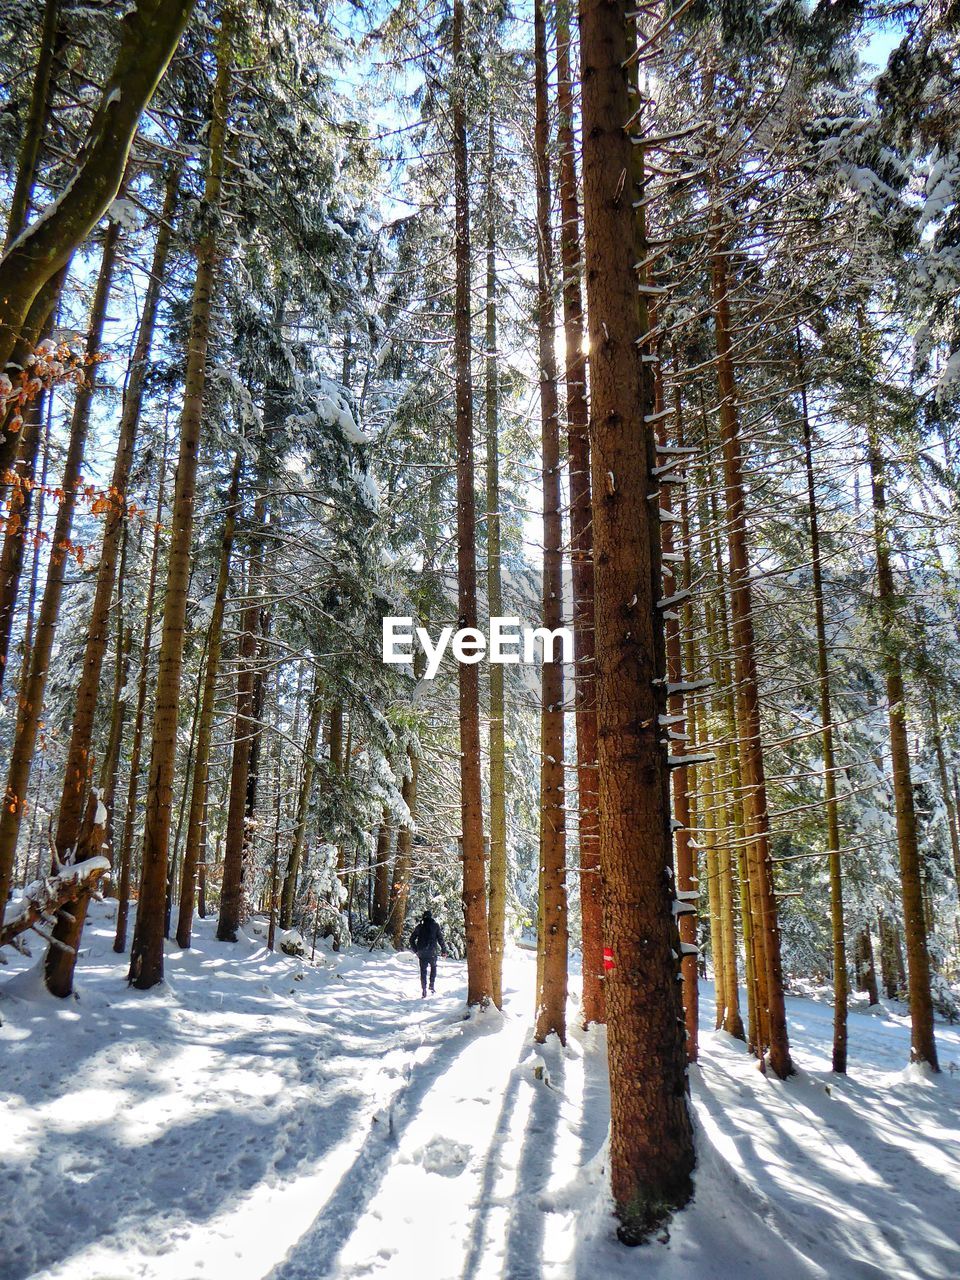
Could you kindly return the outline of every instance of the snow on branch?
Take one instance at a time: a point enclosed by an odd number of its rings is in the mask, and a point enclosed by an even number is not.
[[[21,933],[29,929],[36,929],[40,921],[55,916],[67,904],[82,896],[93,894],[101,877],[110,871],[111,865],[106,857],[98,856],[61,869],[58,874],[31,883],[25,888],[22,899],[9,903],[0,932],[0,945],[8,945]]]

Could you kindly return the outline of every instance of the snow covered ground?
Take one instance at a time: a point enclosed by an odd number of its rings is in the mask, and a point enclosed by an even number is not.
[[[63,1004],[44,994],[32,962],[14,955],[0,974],[0,1151],[5,1170],[0,1215],[0,1277],[75,1280],[305,1280],[383,1277],[392,1280],[572,1280],[857,1277],[957,1280],[960,1265],[960,1032],[938,1028],[943,1075],[935,1079],[905,1068],[910,1037],[902,1011],[852,1014],[850,1078],[829,1076],[830,1008],[809,999],[789,1001],[790,1028],[800,1075],[786,1084],[761,1076],[741,1045],[713,1032],[710,988],[703,989],[702,1062],[692,1073],[699,1156],[695,1202],[671,1224],[668,1238],[628,1251],[613,1241],[603,1166],[608,1109],[602,1032],[574,1033],[567,1050],[530,1042],[533,958],[520,951],[508,959],[506,1012],[463,1021],[464,966],[442,961],[437,996],[421,1002],[414,957],[354,949],[311,966],[267,951],[258,937],[233,946],[214,942],[211,922],[201,922],[194,951],[168,951],[168,986],[160,993],[139,993],[125,986],[126,961],[111,951],[113,902],[94,907],[80,973],[80,1001]]]

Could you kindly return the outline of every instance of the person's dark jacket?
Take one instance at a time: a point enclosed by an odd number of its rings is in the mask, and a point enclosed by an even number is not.
[[[431,917],[419,922],[412,933],[409,944],[419,957],[432,960],[436,958],[439,953],[445,949],[445,944],[442,930],[438,922]]]

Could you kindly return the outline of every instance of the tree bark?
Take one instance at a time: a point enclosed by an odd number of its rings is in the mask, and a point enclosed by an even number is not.
[[[310,713],[303,751],[303,767],[298,798],[294,837],[289,856],[281,893],[280,927],[287,930],[293,926],[293,913],[297,884],[303,852],[315,771],[315,764],[322,718],[322,704],[319,687],[315,684],[312,696]]]
[[[80,865],[64,868],[61,873],[45,878],[39,883],[28,887],[28,895],[19,910],[3,923],[0,933],[0,946],[8,945],[21,933],[36,926],[42,920],[48,919],[66,908],[66,904],[75,899],[79,888],[84,898],[95,891],[100,878],[110,870],[107,858],[99,858]]]
[[[137,699],[133,725],[127,794],[119,864],[120,871],[117,892],[118,903],[117,922],[113,950],[120,955],[125,951],[129,909],[133,843],[138,801],[140,766],[153,629],[153,620],[160,551],[160,528],[165,499],[166,485],[167,442],[165,434],[159,469],[158,492],[154,523],[154,537],[144,614],[144,630],[141,644]]]
[[[379,828],[375,854],[375,866],[373,908],[371,915],[371,923],[383,927],[389,922],[390,901],[392,828],[389,819],[388,811],[385,806],[381,824]]]
[[[452,22],[453,85],[451,91],[454,173],[455,249],[454,351],[457,467],[457,559],[459,628],[477,628],[476,526],[471,353],[470,252],[469,180],[465,96],[468,67],[464,46],[465,0],[454,0]],[[492,997],[490,949],[486,907],[486,881],[483,824],[478,666],[461,662],[458,667],[463,881],[462,896],[468,975],[467,1006],[486,1005]]]
[[[884,462],[877,428],[872,422],[868,428],[868,449],[874,513],[874,532],[879,610],[883,630],[882,657],[887,693],[891,756],[906,947],[911,1028],[911,1061],[927,1064],[933,1071],[939,1071],[934,1032],[934,1018],[930,979],[930,965],[924,917],[922,881],[911,768],[906,723],[906,702],[901,663],[895,636],[898,606],[891,556]]]
[[[236,942],[243,915],[243,890],[248,842],[249,785],[252,746],[256,729],[255,707],[256,661],[259,643],[261,620],[260,592],[264,552],[262,530],[265,514],[265,500],[259,496],[255,504],[255,523],[259,537],[248,558],[247,603],[243,611],[242,631],[239,643],[236,708],[232,761],[224,851],[224,865],[217,933],[218,940]]]
[[[191,947],[193,915],[196,898],[198,868],[201,861],[201,849],[205,841],[205,818],[217,683],[221,659],[224,617],[239,498],[242,455],[238,451],[233,463],[221,544],[221,550],[216,590],[207,637],[207,656],[199,718],[189,814],[180,888],[177,934],[178,944],[185,949]]]
[[[190,796],[189,782],[193,771],[202,699],[201,692],[205,683],[209,634],[204,634],[198,661],[195,694],[191,699],[192,711],[187,753],[183,773],[183,785],[180,790],[177,821],[172,847],[172,853],[169,859],[165,894],[164,937],[170,940],[175,886],[178,880],[180,843]]]
[[[100,787],[89,794],[85,818],[76,835],[76,863],[85,864],[105,850],[111,862],[109,835],[125,714],[126,700],[120,696],[128,674],[132,628],[124,626],[124,583],[128,534],[124,525],[116,608],[116,658],[108,740],[101,771]],[[58,917],[44,961],[44,975],[47,989],[54,995],[64,999],[73,993],[74,972],[90,895],[82,892]]]
[[[715,1028],[720,1029],[723,1025],[727,996],[727,959],[724,940],[720,877],[720,861],[717,847],[719,802],[714,776],[714,765],[707,764],[697,773],[701,790],[698,795],[698,840],[702,840],[706,866],[710,931],[710,944],[715,990]],[[700,741],[705,741],[707,736],[705,715],[697,715],[694,707],[694,721]]]
[[[279,901],[278,897],[279,881],[279,857],[281,833],[282,801],[283,740],[280,730],[280,719],[281,707],[279,693],[279,676],[278,679],[277,715],[276,720],[276,754],[274,780],[275,788],[274,830],[269,893],[269,918],[267,948],[272,952],[275,947],[275,936]]]
[[[117,591],[116,650],[110,728],[100,774],[100,794],[108,816],[103,842],[108,857],[113,863],[114,810],[121,752],[128,702],[126,691],[129,679],[133,634],[133,623],[125,620],[124,591],[123,586],[126,576],[129,533],[128,528],[124,533],[121,553]],[[85,832],[81,834],[81,845],[87,848],[88,836]]]
[[[905,989],[905,969],[897,923],[881,908],[878,912],[878,923],[880,943],[881,975],[885,993],[888,999],[900,999]]]
[[[497,301],[494,121],[492,111],[488,123],[487,174],[487,235],[486,258],[485,339],[486,490],[487,522],[487,591],[489,617],[502,616],[501,527],[499,480],[499,401],[497,335]],[[502,665],[492,663],[489,668],[490,703],[489,724],[489,753],[490,839],[488,928],[490,943],[492,997],[498,1008],[502,1006],[502,973],[505,930],[507,853],[505,719],[504,672]]]
[[[678,919],[681,948],[681,966],[687,1060],[694,1063],[698,1056],[698,1027],[699,1011],[696,897],[679,895],[698,895],[697,861],[691,826],[689,791],[693,781],[690,766],[678,763],[671,771],[671,786],[673,799],[675,870],[678,898],[686,908]],[[666,723],[662,731],[669,753],[677,759],[685,756],[688,720],[683,693],[668,696]],[[683,658],[679,610],[664,608],[664,623],[667,679],[670,684],[680,685],[684,680]],[[679,593],[684,589],[675,572],[676,556],[686,554],[676,551],[673,519],[664,519],[661,524],[662,591],[665,598]],[[681,465],[679,459],[666,454],[667,445],[661,376],[656,376],[654,408],[662,465],[671,464],[676,470]],[[657,486],[661,511],[672,515],[675,508],[671,484],[660,480]],[[682,425],[680,395],[678,390],[673,413],[678,445],[682,445]],[[689,532],[683,519],[685,549]],[[657,324],[651,307],[651,324]]]
[[[855,943],[855,959],[856,977],[858,990],[867,993],[870,1006],[879,1004],[879,995],[873,944],[869,925],[864,925],[857,935]]]
[[[211,218],[199,242],[189,335],[184,401],[180,424],[180,439],[159,659],[145,820],[140,901],[131,953],[130,980],[138,988],[147,990],[163,980],[163,931],[174,768],[197,473],[207,354],[218,252],[216,215],[220,208],[232,60],[232,28],[229,9],[222,16],[216,54],[217,66],[210,126],[209,153],[204,202]]]
[[[537,301],[543,509],[543,626],[551,632],[563,625],[563,601],[562,506],[556,354],[556,323],[553,296],[554,283],[549,148],[547,41],[543,0],[534,1],[535,69],[535,123],[534,152],[536,178],[538,288]],[[541,985],[537,997],[535,1039],[542,1044],[552,1032],[565,1044],[566,1036],[567,964],[568,933],[565,864],[564,688],[562,654],[555,654],[541,666],[540,841],[539,845],[542,935],[540,940],[543,956]]]
[[[748,873],[740,771],[735,752],[737,729],[733,692],[733,678],[725,592],[726,576],[720,540],[719,505],[715,491],[710,492],[710,523],[714,531],[712,556],[717,586],[710,633],[710,667],[712,680],[718,693],[721,744],[717,754],[720,799],[723,812],[725,836],[719,851],[721,879],[721,910],[725,915],[724,944],[726,951],[725,970],[732,975],[725,992],[724,1029],[738,1038],[747,1039],[751,1049],[759,1053],[764,1037],[761,1031],[761,998],[753,924],[754,914]],[[735,921],[734,914],[734,869],[739,885],[746,983],[748,998],[748,1034],[744,1032],[737,979]],[[710,558],[708,533],[704,542],[705,560]]]
[[[557,35],[557,81],[560,223],[560,249],[564,324],[570,539],[575,665],[575,717],[577,752],[578,825],[582,968],[582,1020],[584,1027],[605,1021],[602,901],[599,856],[594,614],[594,585],[587,364],[583,348],[582,269],[574,128],[574,104],[570,60],[571,40],[567,0],[560,0],[556,9]]]
[[[633,192],[642,186],[642,156],[624,127],[631,113],[626,74],[626,5],[605,0],[584,0],[580,7],[585,257],[590,344],[600,848],[604,893],[605,939],[614,961],[606,982],[611,1107],[610,1176],[621,1241],[636,1244],[690,1195],[695,1150],[686,1096],[686,1064],[677,954],[679,937],[671,910],[671,883],[663,870],[671,864],[669,776],[657,720],[665,711],[663,633],[656,610],[660,574],[657,502],[649,498],[656,451],[648,418],[653,408],[652,384],[638,342],[649,330],[643,294],[638,309],[634,264],[644,256],[643,228],[632,210]]]

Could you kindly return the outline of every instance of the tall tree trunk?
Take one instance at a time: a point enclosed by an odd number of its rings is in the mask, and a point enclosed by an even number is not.
[[[469,175],[468,166],[465,91],[469,70],[464,46],[465,0],[454,0],[452,20],[453,86],[451,93],[454,173],[455,251],[454,349],[457,463],[458,628],[477,628],[476,511],[475,506],[471,342]],[[458,664],[463,881],[462,894],[468,975],[467,1006],[485,1005],[493,995],[486,904],[486,884],[482,797],[478,667],[474,664]]]
[[[402,949],[410,884],[411,852],[416,811],[419,768],[419,754],[411,748],[408,752],[407,772],[402,783],[402,796],[410,815],[410,820],[402,823],[399,829],[392,887],[390,913],[392,940],[396,949]]]
[[[56,846],[61,859],[66,848],[77,848],[86,798],[90,750],[100,687],[103,661],[109,636],[110,610],[127,510],[127,490],[139,426],[147,368],[171,236],[170,222],[173,216],[179,183],[179,166],[173,166],[168,177],[149,281],[146,291],[137,342],[132,356],[117,437],[117,447],[106,510],[100,560],[67,753],[57,827]],[[99,848],[79,851],[84,856],[97,856]]]
[[[553,240],[550,216],[551,188],[549,165],[548,78],[545,17],[542,0],[534,0],[535,63],[535,140],[538,284],[539,384],[542,433],[543,553],[542,625],[551,632],[563,625],[561,478],[556,356],[556,325],[553,296]],[[568,931],[565,868],[564,686],[562,655],[552,654],[554,660],[541,664],[540,845],[542,978],[537,997],[536,1040],[543,1043],[552,1032],[565,1044],[566,1034],[567,962]]]
[[[578,826],[582,959],[582,1020],[584,1027],[605,1021],[602,901],[599,856],[594,617],[594,585],[587,364],[583,348],[582,264],[574,130],[574,106],[570,59],[571,39],[567,0],[557,4],[557,78],[560,222],[560,247],[564,325],[571,566],[575,660],[575,716],[577,752]]]
[[[124,583],[127,548],[127,532],[124,524],[116,607],[116,657],[108,739],[100,774],[100,787],[90,792],[82,825],[78,830],[75,862],[85,861],[104,850],[113,863],[110,835],[113,805],[127,699],[121,695],[129,670],[132,627],[124,627]],[[73,993],[73,977],[89,900],[88,894],[66,901],[58,915],[44,961],[44,975],[47,989],[54,995],[64,999]]]
[[[901,999],[905,986],[905,970],[897,923],[881,907],[878,912],[878,923],[880,942],[881,975],[887,999]]]
[[[331,777],[336,787],[336,778],[343,778],[344,770],[343,704],[335,701],[330,711],[329,754]],[[346,864],[343,844],[341,840],[337,845],[337,875],[342,884],[346,882]]]
[[[275,788],[274,830],[268,905],[269,918],[267,947],[270,952],[275,949],[275,938],[279,899],[279,857],[281,834],[283,777],[283,737],[281,731],[281,703],[279,677],[278,673],[275,734],[276,752],[274,780]]]
[[[315,683],[312,697],[306,737],[303,749],[303,764],[298,799],[293,843],[291,847],[281,893],[280,918],[280,927],[287,930],[293,926],[293,911],[305,840],[322,717],[322,703],[319,686]]]
[[[148,989],[163,980],[163,926],[183,648],[207,352],[218,254],[216,214],[220,207],[232,60],[232,22],[229,9],[223,12],[216,53],[217,65],[209,137],[209,153],[204,198],[211,219],[199,242],[189,335],[184,397],[162,627],[145,820],[140,901],[131,953],[130,980],[139,989]]]
[[[392,828],[389,818],[389,812],[385,806],[378,834],[375,853],[375,865],[373,907],[371,915],[371,923],[383,927],[389,922],[390,901]]]
[[[218,940],[236,942],[243,913],[243,887],[246,868],[247,837],[251,754],[255,731],[256,661],[260,637],[262,572],[264,549],[262,531],[266,508],[264,497],[256,499],[254,522],[258,537],[248,560],[247,600],[242,617],[242,629],[239,643],[235,724],[224,852],[224,865],[217,933]]]
[[[40,153],[46,131],[54,82],[54,70],[62,42],[59,0],[45,0],[42,25],[40,29],[38,58],[31,90],[31,98],[18,157],[16,178],[9,211],[4,248],[8,250],[24,229],[29,218],[35,190]],[[23,555],[22,532],[20,549],[13,543],[10,548],[14,561],[19,551],[20,563],[7,563],[7,545],[4,546],[3,586],[0,590],[4,615],[0,621],[0,644],[4,645],[0,659],[0,683],[3,679],[9,643],[9,635]],[[5,473],[17,449],[18,443],[15,433],[4,430],[0,432],[0,473]],[[46,309],[45,328],[59,292],[59,282]],[[25,523],[29,507],[29,489],[22,514]],[[22,354],[33,345],[32,324],[27,324],[31,337]],[[20,442],[20,457],[25,460],[30,453]],[[42,421],[42,408],[37,406],[36,426]],[[14,351],[14,363],[23,364],[17,359]],[[46,296],[40,304],[46,306]]]
[[[13,241],[0,261],[0,369],[6,366],[28,324],[31,308],[38,296],[69,260],[74,251],[87,238],[117,194],[140,118],[167,66],[193,9],[194,0],[139,0],[120,20],[120,40],[114,64],[106,79],[100,101],[89,126],[73,178],[52,206]]]
[[[730,346],[730,324],[727,261],[721,207],[715,204],[710,220],[711,293],[716,332],[717,361],[730,571],[730,591],[736,678],[735,689],[744,789],[743,795],[752,874],[756,877],[758,911],[753,922],[761,937],[765,987],[765,1007],[770,1067],[782,1079],[792,1074],[785,1010],[778,920],[769,837],[769,820],[761,732],[759,697],[736,384]]]
[[[244,869],[243,860],[247,786],[252,728],[253,662],[256,650],[255,621],[249,604],[244,610],[237,662],[236,699],[224,850],[224,860],[217,933],[218,941],[236,942],[243,911],[243,891]],[[250,557],[247,570],[247,594],[252,596],[254,589],[253,556]]]
[[[17,721],[0,824],[0,913],[4,909],[10,885],[10,876],[24,810],[47,678],[66,577],[74,512],[76,508],[96,373],[96,358],[99,353],[116,255],[120,226],[111,221],[106,233],[99,276],[92,308],[86,351],[88,373],[77,393],[71,423],[70,437],[61,485],[62,495],[55,524],[44,592],[30,666],[20,689]]]
[[[129,531],[125,530],[122,544],[117,591],[116,651],[110,728],[100,774],[100,796],[108,816],[102,844],[113,864],[114,817],[115,800],[128,700],[126,692],[129,679],[133,636],[133,622],[124,622],[125,614],[124,591],[128,551]],[[90,839],[85,831],[81,836],[81,842],[85,847]]]
[[[726,908],[729,912],[729,934],[725,929],[726,971],[734,975],[725,992],[728,1001],[723,1028],[739,1038],[746,1038],[751,1048],[759,1054],[766,1035],[762,1009],[764,1003],[761,990],[762,966],[758,965],[759,951],[754,938],[754,891],[748,873],[743,798],[739,762],[736,754],[737,726],[733,691],[733,668],[726,603],[726,575],[721,546],[718,498],[715,489],[710,490],[710,523],[713,529],[713,562],[717,586],[710,651],[711,676],[719,696],[720,731],[721,743],[718,754],[726,834],[720,853],[722,910],[726,891]],[[734,867],[739,883],[746,983],[748,996],[748,1035],[744,1035],[736,972],[734,908]],[[722,877],[730,877],[727,885]]]
[[[906,720],[906,704],[901,662],[896,640],[897,600],[891,557],[884,462],[877,428],[872,422],[868,429],[868,449],[874,513],[874,531],[879,609],[882,628],[882,658],[887,690],[891,756],[906,947],[911,1028],[911,1061],[925,1063],[934,1071],[939,1070],[934,1034],[934,1019],[930,980],[930,966],[923,910],[923,891]]]
[[[868,1002],[871,1006],[879,1004],[879,995],[873,945],[869,924],[864,924],[857,935],[855,942],[854,954],[857,986],[858,990],[867,993]]]
[[[649,498],[656,451],[649,419],[653,408],[652,384],[638,342],[649,330],[644,295],[638,307],[634,265],[646,255],[646,245],[632,207],[634,190],[642,188],[643,155],[624,128],[631,113],[628,96],[625,31],[636,32],[623,3],[584,0],[580,9],[585,257],[590,346],[600,844],[606,941],[614,962],[606,983],[611,1106],[610,1176],[621,1241],[636,1244],[690,1195],[695,1148],[686,1097],[686,1063],[677,955],[679,938],[671,908],[671,885],[663,870],[672,863],[668,765],[657,720],[665,712],[663,635],[656,609],[660,586],[659,532],[656,501]]]
[[[91,748],[103,666],[110,629],[110,609],[116,581],[118,559],[125,536],[127,508],[127,489],[138,434],[147,367],[171,236],[171,225],[179,184],[179,165],[173,165],[168,176],[149,283],[146,290],[137,341],[130,364],[118,433],[117,448],[107,504],[99,565],[66,760],[55,844],[62,861],[68,849],[75,850],[74,861],[98,856],[107,825],[84,823],[84,813],[89,807],[87,792],[91,762]],[[85,920],[87,898],[71,904],[68,912],[61,915],[53,932],[54,940],[46,958],[46,982],[52,993],[65,998],[72,993],[75,962]]]
[[[189,782],[192,777],[201,708],[201,692],[205,683],[209,634],[204,634],[198,662],[195,695],[191,700],[192,712],[187,754],[183,774],[183,785],[180,790],[177,821],[171,855],[169,859],[165,896],[164,937],[170,939],[175,885],[178,879],[180,846],[189,798]]]
[[[330,724],[329,755],[331,771],[341,775],[343,769],[344,744],[343,739],[343,704],[337,701],[331,708],[330,715]]]
[[[39,158],[49,112],[54,67],[58,51],[59,0],[45,0],[42,24],[39,35],[39,52],[31,90],[31,96],[18,158],[16,178],[10,206],[4,247],[8,249],[27,224],[34,192]]]
[[[840,849],[839,808],[836,791],[836,773],[823,585],[819,522],[801,334],[798,326],[796,333],[811,549],[820,705],[824,767],[824,795],[826,808],[834,989],[834,1010],[832,1066],[836,1073],[845,1073],[847,1064],[847,1008],[848,1000],[842,874]]]
[[[958,814],[950,782],[943,742],[937,695],[931,683],[928,687],[928,704],[933,741],[943,801],[945,806],[952,856],[955,881],[960,893],[960,829],[958,829]]]
[[[40,560],[46,510],[46,489],[49,473],[53,396],[46,396],[45,411],[43,454],[40,477],[34,544],[23,634],[21,672],[29,672],[31,651],[33,643],[35,614],[39,575]]]
[[[715,1028],[722,1029],[727,998],[726,993],[728,981],[721,894],[719,853],[717,848],[719,801],[712,764],[706,764],[698,773],[698,841],[702,841],[706,866],[710,931],[710,943],[715,993]],[[707,739],[706,717],[695,708],[693,722],[700,742]]]
[[[715,836],[718,840],[717,859],[720,905],[722,964],[724,979],[722,1019],[720,1024],[725,1031],[739,1039],[746,1039],[740,1005],[737,958],[735,866],[739,877],[741,825],[738,821],[734,789],[738,780],[731,774],[730,751],[722,746],[718,751],[714,774]],[[752,978],[753,958],[752,939],[750,935],[750,906],[748,896],[744,895],[741,906],[743,921],[745,955],[749,963],[747,980],[748,994],[752,1005],[755,987]],[[715,685],[720,689],[720,664],[714,657],[714,643],[711,643],[711,668]],[[722,738],[728,733],[731,719],[722,712],[717,734]],[[713,637],[712,622],[708,635]]]
[[[497,335],[497,302],[494,119],[491,111],[488,126],[487,172],[487,220],[485,332],[486,501],[487,507],[487,590],[490,618],[502,615],[501,528],[499,481],[499,401]],[[491,664],[489,668],[490,703],[489,728],[490,859],[489,864],[489,906],[488,927],[490,944],[492,996],[497,1007],[502,1007],[502,975],[505,932],[507,853],[506,800],[505,705],[503,665]]]
[[[693,779],[690,767],[679,762],[686,753],[686,726],[692,722],[687,717],[684,694],[678,691],[668,696],[663,735],[675,765],[670,774],[675,824],[675,869],[678,898],[685,908],[678,918],[687,1057],[690,1062],[697,1061],[699,1004],[697,950],[697,914],[698,888],[696,852],[691,827],[689,792]],[[666,434],[661,375],[655,377],[654,417],[657,423],[658,472],[668,466],[665,477],[657,476],[660,510],[665,513],[661,524],[662,598],[687,597],[689,586],[677,581],[676,564],[685,558],[689,534],[685,519],[681,520],[684,536],[684,552],[675,547],[673,484],[670,480],[682,464],[680,455],[670,455]],[[674,599],[671,607],[663,606],[667,681],[679,687],[684,681],[679,599]],[[680,395],[678,390],[673,414],[678,446],[682,448],[682,424]],[[651,307],[651,324],[657,324]]]
[[[160,553],[160,529],[166,493],[167,439],[165,433],[159,469],[158,492],[154,523],[154,535],[148,584],[144,610],[144,627],[141,645],[136,709],[133,724],[128,783],[123,830],[119,861],[118,902],[117,922],[113,950],[120,955],[125,951],[129,908],[133,844],[138,804],[140,768],[153,631],[153,622]]]
[[[196,900],[197,878],[205,836],[204,825],[217,684],[222,647],[224,617],[239,500],[242,455],[239,451],[235,456],[232,470],[222,537],[220,558],[214,603],[207,635],[207,655],[200,709],[187,829],[180,888],[177,939],[182,948],[189,948],[192,940],[193,913]]]
[[[256,817],[260,785],[264,722],[264,713],[267,685],[265,661],[272,618],[271,612],[262,601],[257,605],[255,620],[256,647],[254,659],[254,673],[251,706],[251,736],[246,795],[243,859],[245,868],[253,866],[255,858]],[[267,543],[263,539],[257,558],[258,595],[263,587],[263,566]],[[265,501],[262,507],[262,524],[265,534],[270,524],[269,502]]]
[[[42,390],[24,409],[24,424],[20,432],[20,450],[10,488],[2,551],[0,555],[0,689],[5,683],[20,580],[24,561],[37,460],[44,428],[47,392]]]

